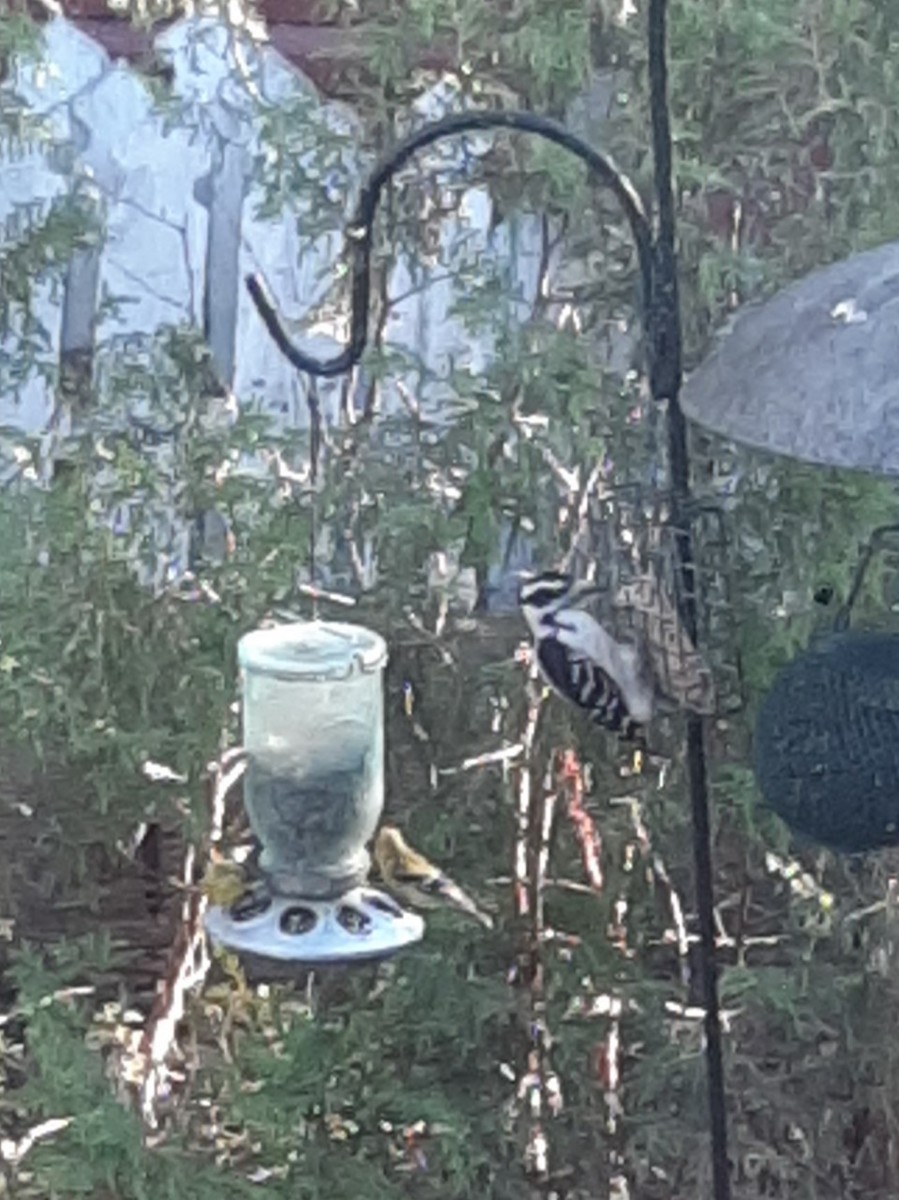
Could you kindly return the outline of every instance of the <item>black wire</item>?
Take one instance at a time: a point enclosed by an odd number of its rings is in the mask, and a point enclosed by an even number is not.
[[[616,197],[629,223],[637,250],[643,295],[652,295],[653,251],[651,227],[638,193],[627,177],[617,169],[612,160],[552,119],[524,111],[479,111],[452,115],[419,130],[400,142],[379,164],[363,188],[348,232],[352,256],[352,288],[350,341],[346,348],[332,359],[322,360],[307,354],[292,344],[260,278],[255,275],[247,276],[246,284],[255,305],[272,338],[286,358],[298,369],[317,376],[332,377],[346,372],[358,362],[367,343],[370,302],[370,263],[372,230],[382,192],[391,179],[419,150],[444,138],[470,132],[506,128],[536,134],[575,153]]]
[[[719,999],[714,916],[714,878],[711,847],[711,826],[703,720],[696,713],[686,712],[686,768],[691,808],[696,899],[700,939],[699,946],[705,1016],[706,1058],[714,1200],[730,1200],[731,1193],[728,1148],[727,1114]],[[688,634],[696,646],[698,629],[694,556],[688,511],[689,499],[689,465],[686,422],[676,392],[669,396],[668,440],[672,482],[672,501],[676,549],[682,586],[678,590],[678,607]]]
[[[697,903],[699,923],[703,1001],[705,1012],[706,1060],[712,1158],[713,1193],[715,1200],[730,1200],[731,1193],[728,1148],[728,1130],[715,941],[713,876],[708,788],[703,723],[701,717],[689,712],[686,716],[687,769],[692,816]]]
[[[316,546],[318,535],[318,476],[322,439],[322,421],[320,401],[316,379],[314,375],[309,381],[307,392],[307,404],[310,415],[310,479],[312,491],[310,514],[309,545],[309,562],[310,582],[313,588],[317,586],[316,553]],[[313,619],[318,619],[318,596],[313,594]]]

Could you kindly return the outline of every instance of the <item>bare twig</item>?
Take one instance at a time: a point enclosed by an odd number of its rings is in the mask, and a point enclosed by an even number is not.
[[[525,745],[520,742],[513,745],[504,747],[465,759],[458,767],[443,768],[438,771],[441,776],[449,776],[492,765],[499,764],[505,767],[514,762],[525,753]]]
[[[650,835],[643,821],[640,800],[632,795],[629,799],[629,808],[638,842],[645,856],[649,859],[654,876],[665,889],[674,926],[674,939],[678,952],[678,964],[680,981],[685,988],[689,987],[690,975],[689,946],[691,941],[698,940],[688,935],[683,905],[680,896],[671,879],[664,861],[660,855],[652,851]]]
[[[45,1008],[54,1003],[62,1003],[77,998],[95,994],[96,990],[95,986],[83,985],[81,986],[72,986],[58,989],[41,998],[37,1003],[36,1008]],[[10,1022],[22,1016],[27,1016],[30,1009],[21,1007],[17,1007],[0,1015],[0,1029]]]
[[[47,1119],[35,1125],[18,1139],[4,1138],[0,1141],[0,1157],[4,1163],[8,1163],[15,1169],[36,1143],[65,1129],[71,1124],[74,1118],[70,1117]]]
[[[157,1101],[172,1077],[169,1062],[185,1012],[188,993],[204,981],[210,962],[203,921],[208,901],[197,884],[199,865],[196,850],[191,844],[185,854],[182,877],[182,920],[169,956],[167,969],[159,985],[157,995],[141,1033],[125,1047],[118,1064],[118,1073],[122,1086],[135,1089],[143,1121],[152,1129],[157,1127]],[[239,746],[224,751],[218,759],[208,765],[211,817],[210,848],[222,838],[228,795],[247,769],[246,751]]]
[[[580,849],[585,876],[591,889],[599,893],[604,886],[601,861],[602,843],[594,821],[583,807],[584,783],[581,765],[574,751],[569,748],[556,755],[555,772],[567,801],[567,815],[573,827]]]
[[[528,831],[530,826],[532,793],[531,756],[541,711],[542,700],[539,692],[529,704],[524,732],[520,742],[524,748],[523,761],[518,770],[517,803],[517,833],[515,847],[515,908],[520,916],[527,916],[531,909],[531,903],[528,885]]]
[[[311,584],[297,582],[296,590],[299,594],[307,596],[315,600],[322,600],[348,607],[354,607],[357,602],[354,597],[317,587]]]

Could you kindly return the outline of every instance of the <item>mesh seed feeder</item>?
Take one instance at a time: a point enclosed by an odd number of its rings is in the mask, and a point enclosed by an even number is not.
[[[874,532],[863,556],[847,601],[836,618],[832,632],[816,639],[781,670],[760,706],[755,731],[755,772],[764,800],[797,834],[842,853],[861,853],[899,844],[899,637],[894,632],[849,630],[850,613],[873,553],[898,526],[886,526]]]
[[[834,634],[793,659],[780,673],[760,708],[755,737],[757,779],[767,803],[794,831],[829,848],[846,853],[866,852],[899,843],[899,636],[875,632],[855,631]]]
[[[253,631],[242,638],[238,648],[242,693],[244,745],[248,755],[244,797],[251,825],[262,846],[260,865],[265,883],[249,890],[228,909],[214,906],[206,916],[209,935],[232,950],[301,963],[334,963],[385,957],[422,938],[422,918],[404,911],[389,897],[366,884],[371,862],[366,846],[374,834],[383,808],[384,739],[383,672],[387,657],[386,643],[376,633],[357,625],[315,621]]]

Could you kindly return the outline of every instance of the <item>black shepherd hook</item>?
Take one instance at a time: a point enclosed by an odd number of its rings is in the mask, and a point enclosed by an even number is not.
[[[350,339],[347,347],[330,360],[317,359],[293,345],[259,276],[250,275],[245,282],[262,320],[279,349],[297,369],[319,377],[333,377],[349,371],[359,360],[367,344],[370,302],[370,262],[373,225],[384,187],[418,150],[450,136],[503,128],[534,134],[573,152],[616,198],[629,224],[639,260],[643,326],[651,394],[656,401],[667,401],[669,457],[672,476],[672,506],[679,562],[684,581],[679,601],[686,629],[695,642],[697,630],[693,548],[689,519],[689,466],[685,420],[678,399],[681,382],[681,334],[675,248],[675,210],[672,183],[672,153],[667,91],[666,34],[666,0],[649,0],[648,40],[651,122],[657,213],[656,233],[635,188],[612,160],[552,119],[521,111],[480,111],[454,115],[429,125],[404,139],[378,164],[362,190],[348,233],[351,261],[352,295]],[[714,1200],[730,1200],[726,1115],[716,961],[708,790],[702,721],[698,715],[686,713],[686,757],[692,810],[709,1092]]]
[[[383,190],[392,177],[421,149],[446,138],[472,132],[505,128],[536,134],[575,153],[616,196],[629,222],[640,259],[641,281],[648,294],[652,286],[652,230],[638,193],[611,160],[554,120],[530,112],[512,111],[478,111],[448,116],[415,132],[399,143],[376,167],[362,190],[348,232],[352,261],[352,293],[350,341],[346,348],[331,359],[320,360],[295,347],[288,337],[262,282],[256,274],[248,276],[246,282],[253,300],[269,332],[284,355],[297,368],[317,376],[331,377],[345,373],[357,363],[367,344],[370,302],[370,262],[372,229]]]

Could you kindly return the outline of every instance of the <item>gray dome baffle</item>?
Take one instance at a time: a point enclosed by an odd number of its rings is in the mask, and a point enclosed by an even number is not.
[[[894,242],[815,271],[764,302],[741,309],[709,355],[688,378],[681,394],[682,409],[690,419],[735,441],[806,461],[899,476],[899,242]]]

